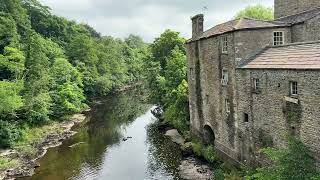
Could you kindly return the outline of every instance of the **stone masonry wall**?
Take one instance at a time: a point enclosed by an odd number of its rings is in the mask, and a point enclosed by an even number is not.
[[[233,32],[187,44],[187,52],[189,67],[188,77],[189,83],[189,92],[191,124],[192,133],[202,137],[205,124],[210,126],[215,134],[215,144],[217,148],[235,160],[242,160],[241,153],[243,147],[239,145],[240,141],[238,138],[237,109],[237,100],[236,66],[239,58],[245,58],[251,53],[260,50],[268,45],[272,45],[273,41],[273,31],[283,31],[285,35],[285,43],[289,43],[291,40],[290,30],[286,28],[271,28],[267,29],[262,29]],[[228,53],[221,53],[221,40],[223,36],[227,36],[228,40]],[[228,85],[223,86],[221,82],[222,74],[222,70],[228,70],[229,79]],[[228,99],[230,103],[230,113],[226,113],[226,108],[225,99]]]
[[[320,113],[320,85],[319,72],[315,71],[276,70],[245,70],[239,69],[237,71],[238,93],[238,112],[239,131],[247,135],[242,137],[242,141],[247,143],[241,144],[242,153],[241,156],[248,158],[252,157],[253,152],[262,147],[264,142],[269,143],[264,146],[273,146],[279,148],[283,148],[287,145],[285,136],[290,133],[301,139],[315,154],[319,159],[320,149],[320,119],[319,121]],[[299,104],[295,104],[298,108],[292,113],[297,113],[297,119],[290,120],[288,115],[290,115],[287,108],[288,102],[286,102],[284,97],[289,95],[289,81],[297,81],[299,94],[296,98],[299,100]],[[261,91],[258,93],[252,91],[252,78],[259,78],[261,83]],[[249,122],[244,122],[244,113],[249,114]]]
[[[288,16],[296,14],[309,10],[313,9],[320,6],[320,1],[318,0],[275,0],[275,17],[276,19],[282,17]]]
[[[320,40],[320,15],[317,16],[303,23],[294,25],[291,27],[292,37],[292,42],[301,42],[312,41],[316,41]]]

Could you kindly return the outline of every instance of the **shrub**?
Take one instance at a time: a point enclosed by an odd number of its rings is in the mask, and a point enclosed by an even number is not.
[[[6,158],[0,158],[0,170],[3,170],[15,167],[18,163],[18,162],[17,160],[13,160]]]
[[[21,130],[13,123],[8,123],[10,122],[0,120],[0,147],[5,147],[3,148],[11,147],[15,141],[19,140],[20,139],[22,134],[21,135]]]

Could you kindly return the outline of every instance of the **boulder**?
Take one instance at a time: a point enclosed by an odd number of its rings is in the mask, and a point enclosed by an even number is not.
[[[189,180],[212,180],[213,178],[213,173],[209,167],[198,160],[194,158],[190,157],[191,158],[184,159],[179,167],[179,173],[182,179]]]
[[[171,129],[171,130],[166,131],[165,136],[171,137],[170,138],[171,140],[177,144],[181,146],[183,146],[185,141],[184,139],[179,132],[175,129]]]

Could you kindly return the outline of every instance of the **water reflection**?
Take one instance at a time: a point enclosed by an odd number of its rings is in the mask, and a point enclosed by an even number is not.
[[[155,179],[159,180],[164,179],[179,179],[177,171],[181,156],[179,148],[162,136],[153,124],[155,120],[150,111],[150,106],[142,102],[136,92],[130,92],[128,93],[109,97],[99,105],[95,106],[89,116],[89,122],[77,127],[78,134],[68,140],[61,146],[50,150],[44,158],[40,161],[41,165],[35,176],[25,179],[36,180],[62,180],[66,179],[83,180],[89,179],[132,180]],[[83,143],[71,148],[69,146],[82,141]],[[122,137],[134,137],[126,141],[122,141]]]

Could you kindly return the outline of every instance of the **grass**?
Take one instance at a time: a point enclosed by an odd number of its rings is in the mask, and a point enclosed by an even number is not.
[[[19,164],[18,161],[19,160],[14,159],[4,158],[0,157],[0,170],[4,170],[9,169],[15,167]]]
[[[50,134],[58,133],[58,134],[62,133],[63,129],[59,124],[59,123],[54,122],[54,123],[40,127],[30,128],[28,128],[23,131],[23,135],[21,140],[13,145],[13,149],[17,150],[19,152],[23,155],[28,157],[33,158],[36,156],[37,150],[37,146],[44,142],[45,138]]]

